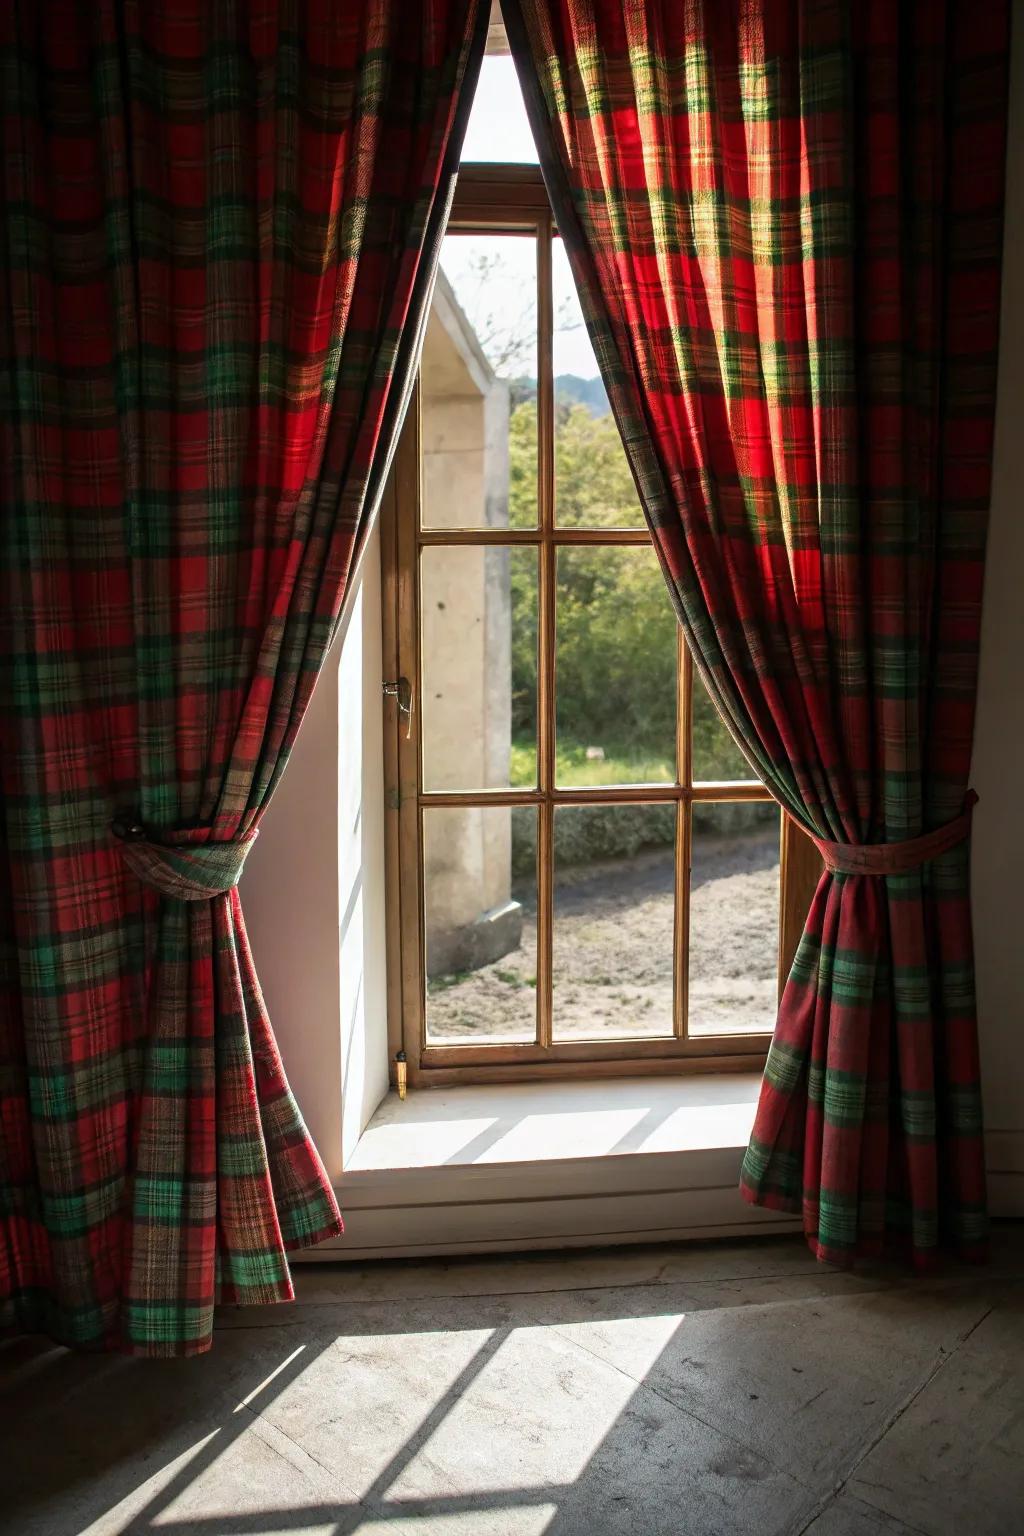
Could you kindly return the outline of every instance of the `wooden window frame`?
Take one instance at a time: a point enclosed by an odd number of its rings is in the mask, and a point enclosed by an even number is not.
[[[392,695],[385,700],[384,759],[385,774],[389,1038],[392,1061],[403,1050],[411,1087],[569,1077],[760,1070],[772,1035],[688,1035],[688,974],[691,806],[703,803],[773,802],[760,781],[693,782],[689,722],[693,683],[692,662],[680,628],[678,632],[676,782],[569,789],[555,783],[555,591],[557,550],[580,547],[651,547],[648,529],[559,528],[555,523],[551,252],[554,223],[542,179],[536,167],[468,166],[461,169],[448,228],[465,232],[534,234],[537,240],[538,336],[538,523],[536,529],[422,529],[420,392],[417,380],[381,510],[383,654],[385,678],[414,680],[411,714]],[[422,548],[465,546],[538,549],[538,771],[535,789],[423,790],[421,762],[418,571]],[[553,816],[557,806],[676,805],[673,1036],[555,1041],[552,1037]],[[533,1043],[426,1042],[426,981],[423,884],[423,812],[430,807],[535,806],[538,818],[536,1039]],[[781,817],[779,947],[779,988],[788,973],[821,865],[816,848],[784,812]]]

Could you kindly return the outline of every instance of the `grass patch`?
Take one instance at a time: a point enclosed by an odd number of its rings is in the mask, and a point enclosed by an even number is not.
[[[469,978],[472,973],[468,971],[462,971],[457,973],[444,974],[429,978],[427,982],[427,989],[428,995],[439,994],[458,986]]]
[[[652,783],[675,783],[675,764],[669,756],[604,745],[605,756],[603,760],[587,759],[585,744],[558,741],[556,745],[556,782],[561,788],[607,786],[621,784]],[[512,743],[510,754],[510,782],[512,787],[530,787],[536,783],[536,750],[534,742],[521,740]]]
[[[645,849],[671,847],[675,839],[676,813],[674,804],[657,805],[605,805],[557,808],[554,825],[554,853],[559,867],[584,866],[597,861],[626,859]],[[587,787],[643,783],[674,783],[675,766],[665,755],[614,744],[605,746],[604,760],[587,760],[585,745],[562,740],[555,757],[558,787]],[[777,807],[770,803],[704,803],[695,814],[695,824],[703,835],[738,835],[778,818]],[[512,868],[515,876],[532,880],[536,866],[536,815],[530,810],[512,813]],[[536,782],[534,741],[520,738],[511,747],[511,786],[531,788]]]

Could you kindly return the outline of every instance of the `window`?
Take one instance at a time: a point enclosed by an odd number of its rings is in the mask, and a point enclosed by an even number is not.
[[[691,665],[640,508],[539,172],[534,166],[463,165],[443,251],[418,382],[383,512],[385,663],[392,698],[386,730],[392,1045],[405,1051],[412,1083],[602,1073],[760,1066],[816,874],[813,845],[786,822],[733,743]]]

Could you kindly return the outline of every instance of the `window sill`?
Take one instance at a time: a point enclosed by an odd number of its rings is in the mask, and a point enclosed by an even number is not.
[[[412,1092],[403,1102],[394,1091],[385,1097],[362,1136],[346,1171],[350,1174],[406,1169],[459,1168],[744,1148],[749,1138],[761,1080],[757,1074],[707,1074],[684,1077],[631,1078],[479,1085]]]
[[[746,1206],[737,1191],[740,1162],[751,1130],[760,1082],[758,1074],[734,1074],[473,1086],[412,1092],[404,1102],[389,1092],[364,1131],[337,1187],[346,1220],[346,1237],[322,1246],[314,1257],[328,1260],[431,1255],[734,1235],[762,1230],[795,1229],[793,1221]]]

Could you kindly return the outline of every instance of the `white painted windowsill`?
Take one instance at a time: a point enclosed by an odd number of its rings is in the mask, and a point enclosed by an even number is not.
[[[535,1163],[745,1147],[750,1135],[761,1080],[759,1074],[700,1075],[676,1078],[632,1078],[471,1086],[410,1092],[403,1102],[394,1091],[387,1095],[365,1129],[345,1173]]]
[[[750,1134],[760,1083],[758,1073],[478,1086],[411,1091],[404,1102],[389,1092],[367,1125],[336,1187],[346,1221],[346,1237],[318,1248],[315,1257],[328,1260],[426,1255],[720,1236],[796,1226],[791,1220],[748,1207],[737,1192],[740,1163]]]

